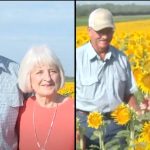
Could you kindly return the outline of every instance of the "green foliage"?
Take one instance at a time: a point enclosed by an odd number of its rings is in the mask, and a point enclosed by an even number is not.
[[[135,93],[134,94],[137,100],[137,101],[139,105],[143,100],[144,98],[144,94],[139,88],[138,91]]]
[[[95,149],[99,150],[99,146],[93,145],[91,145],[89,150],[94,150],[92,149],[97,150]]]
[[[79,118],[77,116],[76,118],[76,130],[79,130],[80,124]]]
[[[119,131],[115,137],[119,139],[120,138],[124,137],[127,138],[130,133],[130,131],[128,130],[123,130]]]
[[[137,20],[141,20],[150,19],[150,15],[132,15],[122,16],[118,15],[120,16],[114,16],[114,21],[117,22],[124,22]],[[76,26],[81,26],[86,25],[87,27],[88,23],[88,15],[86,16],[77,16],[76,19]]]
[[[74,82],[74,77],[72,77],[66,76],[65,78],[66,82]]]
[[[127,148],[127,144],[121,145],[119,144],[119,140],[120,138],[124,138],[125,139],[129,137],[130,132],[127,130],[121,130],[123,131],[119,131],[115,137],[110,141],[105,144],[105,148],[108,149],[112,148],[110,149],[115,150],[120,150],[123,146],[124,149]]]
[[[119,144],[117,143],[120,142],[116,139],[113,140],[109,142],[110,143],[105,145],[106,150],[111,150],[109,149],[114,150],[121,150],[121,148]]]
[[[74,92],[67,91],[63,93],[63,96],[67,96],[65,97],[70,96],[71,96]]]
[[[98,5],[99,4],[87,5],[89,4],[83,5],[77,5],[76,8],[76,13],[77,17],[86,16],[88,16],[92,10],[93,11],[94,9],[101,8],[105,8],[110,10],[114,16],[127,15],[139,15],[150,14],[150,6],[148,5],[136,5],[132,4],[124,5],[116,5],[112,4],[111,0],[110,3]]]
[[[145,112],[142,116],[141,115],[139,119],[141,122],[148,121],[150,120],[150,112]]]
[[[90,139],[93,140],[94,140],[98,139],[99,135],[99,131],[97,130],[96,129],[93,133],[93,134]]]

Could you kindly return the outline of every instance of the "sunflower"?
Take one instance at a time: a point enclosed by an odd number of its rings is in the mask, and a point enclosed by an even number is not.
[[[138,85],[139,77],[139,76],[142,72],[141,68],[138,66],[139,67],[134,67],[132,68],[134,77]]]
[[[145,122],[143,126],[142,131],[140,135],[144,142],[145,142],[149,143],[150,146],[150,122],[150,121],[146,122]]]
[[[144,61],[143,65],[143,69],[145,72],[149,72],[150,74],[150,59],[146,59],[148,60]]]
[[[144,139],[140,137],[140,141],[139,139],[137,140],[136,140],[134,148],[136,149],[134,150],[150,150],[150,143],[146,142],[144,142]]]
[[[135,150],[145,150],[146,146],[146,145],[141,137],[140,137],[136,139],[134,143],[135,145]]]
[[[111,114],[112,117],[116,123],[120,125],[124,125],[128,123],[131,119],[131,116],[130,109],[127,107],[128,106],[123,103],[119,105]]]
[[[125,53],[128,57],[132,55],[133,55],[135,50],[134,45],[130,45],[130,43],[125,51]]]
[[[139,76],[139,80],[138,84],[141,90],[146,94],[150,94],[150,73],[141,73]]]
[[[76,47],[80,47],[81,46],[89,41],[89,36],[87,31],[87,27],[85,26],[79,26],[81,27],[76,27]]]
[[[144,50],[143,45],[138,44],[136,47],[137,49],[134,54],[135,54],[135,55],[139,60],[143,59],[145,53]]]
[[[102,117],[101,113],[97,112],[92,112],[88,115],[87,124],[88,122],[88,127],[94,128],[97,129],[101,126],[103,125],[103,115]]]
[[[77,48],[84,44],[85,43],[84,39],[80,36],[78,38],[77,36],[76,42],[76,46]]]

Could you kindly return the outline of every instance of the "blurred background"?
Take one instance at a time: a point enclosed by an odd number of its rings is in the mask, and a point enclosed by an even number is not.
[[[83,25],[87,24],[89,13],[95,9],[100,7],[105,8],[110,10],[114,16],[115,23],[116,22],[127,21],[132,20],[149,19],[150,17],[150,1],[77,1],[76,4],[76,12],[77,22],[76,20],[77,25]]]

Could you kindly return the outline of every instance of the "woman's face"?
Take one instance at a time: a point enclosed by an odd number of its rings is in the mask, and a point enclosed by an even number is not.
[[[38,66],[33,69],[31,73],[31,86],[37,96],[37,94],[40,96],[44,97],[44,96],[46,97],[51,95],[57,92],[58,88],[60,84],[60,75],[57,67],[53,66],[52,67],[44,65],[40,66]]]

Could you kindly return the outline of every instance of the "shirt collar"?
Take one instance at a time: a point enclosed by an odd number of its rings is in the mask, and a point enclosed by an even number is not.
[[[12,61],[2,56],[0,56],[0,73],[3,71],[9,73],[10,73],[9,68],[8,70],[9,64],[9,63]]]
[[[2,58],[0,56],[0,69],[5,70],[6,72],[6,67],[4,63]]]
[[[5,70],[6,70],[6,68],[2,62],[0,62],[0,68],[1,68]]]
[[[98,56],[95,50],[90,42],[88,44],[88,52],[87,50],[89,60],[91,60],[97,57],[98,57]]]
[[[99,57],[95,50],[90,42],[88,44],[88,56],[89,60],[93,60],[95,58],[99,58]],[[105,57],[105,60],[107,60],[111,59],[111,56],[116,57],[116,54],[113,46],[110,45],[107,53]]]

